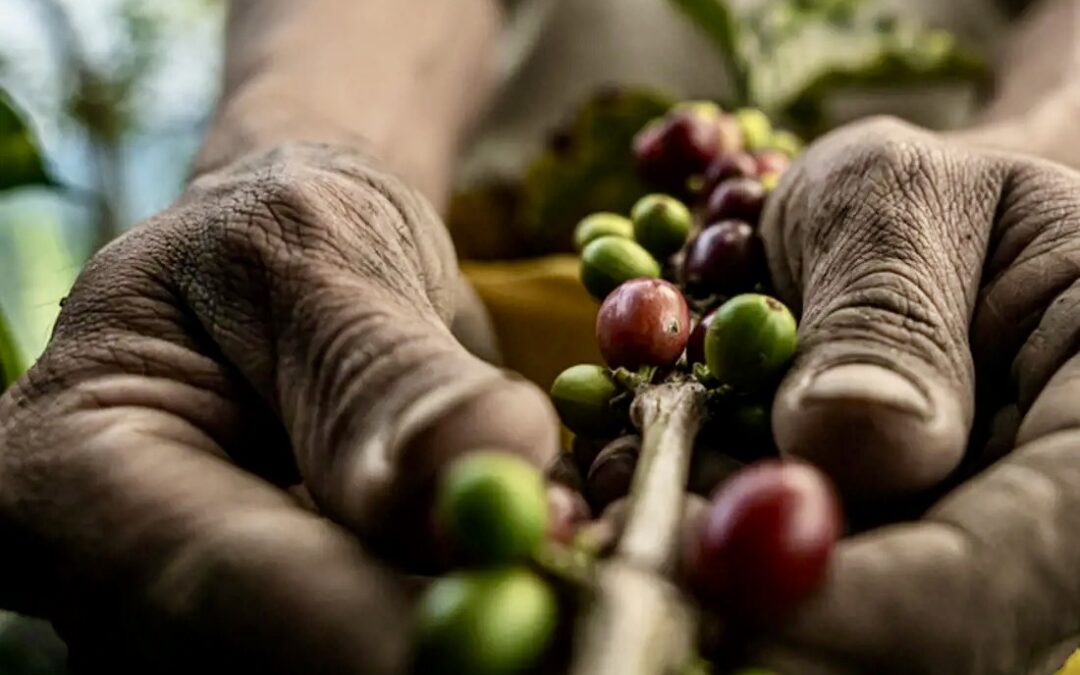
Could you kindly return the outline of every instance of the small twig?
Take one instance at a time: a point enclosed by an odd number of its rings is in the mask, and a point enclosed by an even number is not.
[[[677,556],[685,490],[694,440],[704,411],[705,388],[690,378],[641,388],[634,404],[634,415],[643,430],[643,443],[629,499],[628,521],[614,557],[598,565],[591,599],[580,624],[575,654],[570,670],[571,675],[668,675],[691,659],[696,628],[695,613],[669,578]]]

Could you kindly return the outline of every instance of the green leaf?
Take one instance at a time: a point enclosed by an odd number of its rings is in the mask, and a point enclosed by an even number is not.
[[[845,89],[862,88],[896,89],[946,82],[984,83],[990,73],[981,56],[961,46],[950,33],[928,29],[910,17],[865,0],[778,0],[736,10],[728,0],[669,0],[709,37],[733,73],[736,105],[758,107],[775,119],[783,119],[808,136],[826,130],[824,106],[830,96]]]
[[[747,79],[749,67],[738,45],[740,31],[736,17],[725,0],[670,0],[692,23],[694,23],[713,44],[728,70],[732,81],[733,95],[732,107],[738,107],[750,105]]]
[[[675,101],[668,96],[648,90],[621,90],[604,92],[588,100],[578,112],[570,125],[559,134],[559,139],[531,164],[526,173],[521,196],[520,226],[535,252],[569,251],[574,226],[583,216],[600,211],[627,213],[638,198],[648,191],[636,173],[632,153],[632,141],[637,132],[650,120],[666,112]]]
[[[22,373],[25,368],[24,361],[15,341],[14,334],[4,315],[0,311],[0,393],[14,382]]]
[[[47,171],[36,140],[23,115],[4,92],[0,89],[0,192],[27,186],[37,186],[54,187],[58,184]]]

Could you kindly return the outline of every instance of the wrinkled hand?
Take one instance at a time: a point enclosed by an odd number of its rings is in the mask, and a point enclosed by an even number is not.
[[[773,421],[780,448],[823,466],[852,500],[849,509],[856,514],[871,501],[937,488],[945,495],[916,520],[870,530],[842,542],[826,589],[755,650],[756,661],[793,675],[826,673],[1051,674],[1080,642],[1080,207],[1080,174],[1047,162],[971,149],[890,120],[873,120],[835,132],[813,145],[785,176],[763,220],[770,266],[782,297],[802,310],[800,355],[777,396]]]
[[[46,354],[0,402],[0,605],[52,618],[72,647],[73,660],[115,672],[198,672],[232,667],[232,672],[383,673],[397,668],[406,650],[407,620],[400,581],[372,561],[356,541],[414,561],[431,555],[424,508],[433,478],[448,458],[479,447],[501,447],[546,464],[557,450],[557,424],[545,395],[469,354],[448,327],[460,313],[458,273],[450,242],[436,215],[424,201],[358,153],[323,146],[292,145],[199,178],[174,207],[107,247],[89,263],[67,299]],[[320,513],[305,508],[282,488],[304,487]]]

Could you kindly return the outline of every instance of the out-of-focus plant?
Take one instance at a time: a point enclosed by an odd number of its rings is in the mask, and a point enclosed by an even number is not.
[[[54,187],[58,184],[47,169],[36,139],[22,112],[17,108],[4,91],[0,90],[0,194],[20,188],[35,186]],[[12,327],[2,311],[0,311],[0,391],[6,388],[24,370],[25,362],[15,339]]]
[[[775,0],[737,5],[729,0],[670,0],[709,37],[731,74],[733,106],[755,106],[801,133],[811,137],[827,129],[825,105],[830,95],[851,88],[897,89],[946,82],[963,82],[981,86],[989,81],[990,72],[980,55],[958,42],[951,33],[927,27],[913,17],[867,0]]]
[[[149,3],[126,0],[120,7],[123,40],[105,59],[93,60],[89,55],[64,6],[57,0],[40,0],[64,78],[61,84],[66,94],[65,111],[70,119],[84,130],[91,149],[96,183],[93,187],[96,214],[91,249],[98,248],[122,232],[126,225],[122,208],[126,202],[125,187],[124,142],[139,121],[134,94],[153,67],[160,48],[160,22]]]
[[[668,0],[709,38],[730,74],[731,92],[721,103],[728,108],[755,107],[805,138],[812,138],[828,128],[827,105],[834,94],[861,88],[899,90],[911,85],[958,82],[982,85],[990,73],[978,55],[962,46],[949,32],[928,28],[909,15],[888,10],[875,0]],[[483,258],[515,257],[569,250],[570,233],[580,216],[597,211],[625,212],[643,189],[630,167],[628,139],[672,98],[661,93],[632,89],[598,95],[585,101],[577,114],[530,163],[521,176],[507,178],[499,185],[475,185],[455,196],[448,219],[463,256]]]

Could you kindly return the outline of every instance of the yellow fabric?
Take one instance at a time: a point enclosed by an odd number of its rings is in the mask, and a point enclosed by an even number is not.
[[[1080,675],[1080,650],[1076,650],[1064,665],[1055,675]]]
[[[574,255],[554,255],[535,259],[492,262],[464,262],[461,267],[490,313],[503,355],[505,366],[520,373],[546,390],[560,371],[575,363],[601,363],[595,337],[595,318],[599,304],[586,293],[579,280],[579,258]]]

